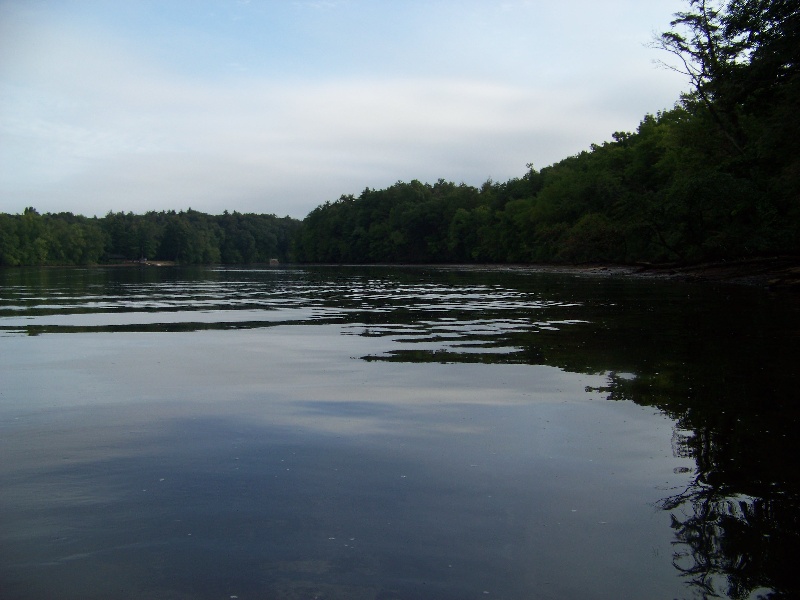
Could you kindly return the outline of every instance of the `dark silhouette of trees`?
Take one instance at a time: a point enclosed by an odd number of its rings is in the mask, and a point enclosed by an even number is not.
[[[171,261],[181,264],[246,264],[268,262],[273,258],[285,263],[292,259],[292,241],[301,223],[295,219],[265,215],[230,213],[214,216],[191,210],[184,212],[150,212],[142,215],[112,211],[102,218],[88,218],[65,213],[40,215],[34,208],[27,208],[22,215],[0,214],[0,266],[32,265],[83,265],[124,261],[156,260]]]

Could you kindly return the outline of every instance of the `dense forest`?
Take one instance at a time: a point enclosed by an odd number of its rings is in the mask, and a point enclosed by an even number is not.
[[[183,212],[149,212],[143,215],[128,213],[110,213],[102,218],[89,218],[65,213],[40,215],[31,207],[21,215],[0,214],[0,265],[81,265],[124,261],[153,260],[172,261],[183,264],[241,264],[265,262],[275,259],[285,262],[291,259],[291,245],[301,223],[288,217],[280,218],[273,215],[241,214],[236,212],[213,216],[191,210]]]
[[[795,0],[689,0],[687,11],[675,15],[670,28],[653,42],[668,58],[663,64],[686,75],[692,87],[673,108],[644,117],[635,132],[614,132],[611,140],[537,171],[531,164],[522,176],[505,182],[486,181],[480,188],[440,180],[434,184],[402,181],[384,190],[365,189],[358,197],[347,195],[318,207],[301,222],[287,217],[235,213],[212,216],[194,211],[134,214],[114,213],[91,219],[66,213],[40,215],[32,208],[19,215],[0,214],[0,265],[43,264],[83,264],[141,258],[171,260],[181,263],[250,263],[270,260],[331,263],[444,262],[691,262],[781,254],[800,254],[800,83],[800,6]]]

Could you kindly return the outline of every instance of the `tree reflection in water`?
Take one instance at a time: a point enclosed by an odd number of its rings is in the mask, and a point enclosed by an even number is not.
[[[791,598],[800,592],[800,575],[794,559],[800,555],[800,498],[795,464],[796,447],[790,415],[778,411],[748,412],[715,410],[696,402],[676,412],[675,402],[660,402],[652,394],[649,398],[634,391],[642,389],[642,381],[609,374],[608,398],[612,400],[630,399],[643,404],[658,406],[676,420],[672,443],[674,456],[692,459],[697,466],[686,488],[659,501],[657,507],[670,513],[674,537],[673,564],[686,580],[696,598]]]
[[[0,272],[0,292],[12,306],[6,317],[25,320],[5,328],[29,333],[97,331],[186,331],[273,326],[291,315],[293,323],[339,324],[350,334],[389,339],[384,353],[361,357],[373,361],[482,363],[547,365],[575,373],[608,374],[608,385],[592,390],[618,400],[656,408],[674,421],[673,454],[694,461],[694,471],[686,486],[656,504],[671,514],[674,533],[674,566],[684,576],[694,597],[769,598],[800,597],[800,570],[794,564],[800,553],[800,471],[794,461],[800,453],[800,408],[796,386],[800,356],[800,311],[795,298],[777,297],[760,290],[685,286],[680,283],[585,277],[497,269],[320,267],[295,270],[17,270]],[[230,317],[232,308],[251,311],[255,320],[215,318],[214,310]],[[82,324],[74,317],[84,312],[104,318]],[[72,314],[66,326],[50,318],[62,312]]]
[[[493,291],[501,302],[484,302],[479,313],[470,312],[472,305],[450,307],[447,323],[422,310],[415,319],[414,303],[402,306],[406,321],[397,314],[371,313],[370,335],[397,335],[397,323],[405,323],[403,344],[383,355],[363,359],[407,362],[463,362],[545,364],[576,373],[609,373],[607,386],[589,391],[605,393],[610,401],[621,400],[655,408],[675,421],[674,454],[694,461],[694,474],[686,487],[656,504],[671,514],[674,537],[674,566],[684,576],[694,598],[800,598],[800,572],[793,559],[800,554],[800,472],[794,461],[800,453],[800,439],[796,434],[800,420],[796,383],[800,315],[793,304],[753,290],[726,289],[724,296],[708,288],[670,286],[636,287],[638,282],[585,280],[582,292],[574,295],[585,302],[547,304],[549,299],[565,298],[562,290],[548,288],[559,280],[528,278],[525,282],[507,275]],[[534,290],[517,304],[509,300],[508,291]],[[458,333],[456,324],[473,325]],[[383,331],[380,318],[392,326]]]

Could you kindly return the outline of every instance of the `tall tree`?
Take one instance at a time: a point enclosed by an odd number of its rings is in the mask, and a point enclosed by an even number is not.
[[[670,68],[688,76],[696,96],[709,112],[721,130],[739,153],[744,153],[748,141],[741,114],[756,107],[755,103],[775,94],[777,88],[788,83],[797,76],[800,53],[800,4],[794,0],[728,0],[720,3],[709,0],[689,0],[689,11],[676,13],[670,30],[657,37],[656,45],[678,58],[678,65],[663,63]]]

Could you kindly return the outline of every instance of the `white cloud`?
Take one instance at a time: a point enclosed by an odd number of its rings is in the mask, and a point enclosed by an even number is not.
[[[367,73],[317,79],[308,77],[278,78],[251,69],[226,78],[201,79],[166,68],[150,54],[102,32],[82,30],[52,22],[30,26],[19,19],[14,27],[5,26],[0,71],[0,189],[4,212],[18,212],[30,204],[42,211],[69,211],[100,215],[110,210],[152,210],[193,208],[218,213],[224,209],[276,213],[302,217],[320,203],[370,187],[384,187],[398,180],[443,178],[477,185],[490,176],[498,181],[523,174],[527,161],[540,167],[608,138],[614,130],[633,128],[646,111],[666,108],[659,99],[669,97],[676,83],[652,67],[647,72],[627,60],[596,76],[560,76],[557,67],[539,77],[489,78],[457,72],[450,76],[422,72],[417,76]]]
[[[434,180],[440,177],[477,183],[488,177],[503,179],[524,172],[525,163],[532,160],[542,167],[548,156],[560,158],[581,149],[590,131],[605,140],[617,126],[591,98],[572,90],[556,89],[546,91],[460,80],[355,81],[285,85],[247,80],[230,89],[149,78],[143,81],[129,80],[115,93],[103,84],[105,96],[115,96],[114,108],[94,100],[98,91],[87,85],[83,97],[71,99],[68,120],[60,120],[58,107],[49,107],[47,119],[19,119],[2,127],[39,152],[39,160],[32,159],[36,173],[22,171],[17,190],[23,190],[26,178],[52,179],[53,164],[57,164],[59,190],[51,192],[79,204],[88,196],[126,202],[125,208],[176,208],[205,205],[236,209],[278,196],[285,211],[300,217],[321,202],[368,186],[384,186],[404,177]],[[6,163],[12,170],[24,151]],[[279,211],[263,205],[258,210]]]

